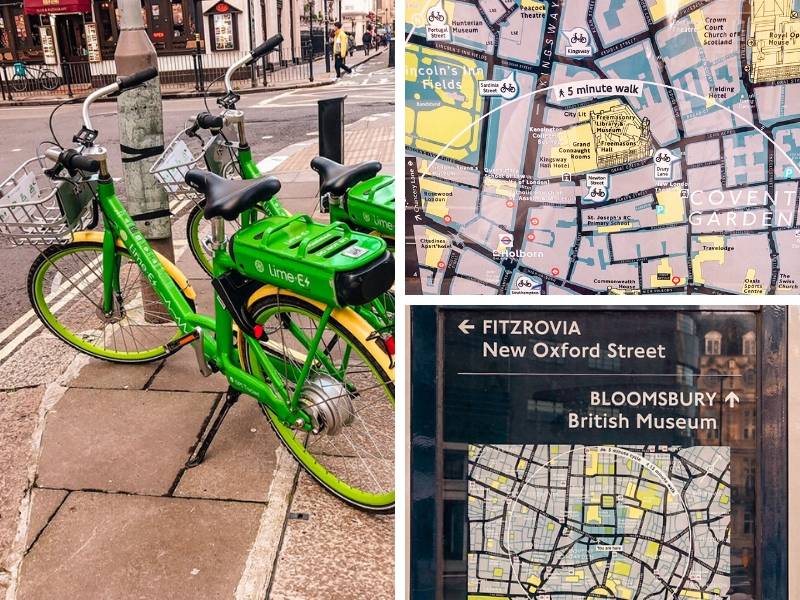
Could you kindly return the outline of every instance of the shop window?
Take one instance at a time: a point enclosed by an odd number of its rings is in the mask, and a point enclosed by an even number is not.
[[[209,19],[209,24],[211,36],[212,50],[218,51],[239,50],[238,31],[238,18],[240,11],[231,5],[223,1],[216,3],[213,7],[205,12]]]
[[[721,349],[722,335],[716,331],[710,331],[705,336],[705,354],[708,355],[717,356],[721,354]]]

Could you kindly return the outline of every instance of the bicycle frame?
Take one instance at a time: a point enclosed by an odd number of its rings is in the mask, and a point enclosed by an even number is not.
[[[103,306],[109,313],[112,309],[114,291],[119,289],[119,257],[115,247],[117,239],[121,240],[134,261],[145,275],[184,337],[173,342],[181,345],[202,340],[204,359],[216,366],[226,377],[233,388],[254,397],[276,414],[285,425],[312,430],[310,417],[299,408],[300,384],[291,396],[284,386],[273,362],[256,340],[244,332],[249,351],[253,353],[272,383],[281,393],[281,397],[277,396],[270,387],[241,368],[233,341],[234,330],[232,317],[215,293],[215,313],[213,317],[197,313],[188,303],[161,263],[159,259],[117,197],[112,180],[106,173],[98,183],[98,201],[106,226],[103,236]],[[307,357],[297,380],[302,381],[307,376],[314,361],[322,358],[319,347],[323,330],[335,309],[329,306],[324,309],[316,334],[312,340],[307,340]],[[221,244],[214,252],[214,275],[220,275],[234,268],[234,263]]]

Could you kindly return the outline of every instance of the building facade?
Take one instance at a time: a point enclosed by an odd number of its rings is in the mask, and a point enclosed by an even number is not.
[[[278,51],[269,57],[269,62],[285,64],[299,61],[301,57],[300,26],[301,0],[142,0],[142,12],[148,34],[159,56],[159,67],[162,72],[181,68],[188,61],[179,59],[198,52],[207,57],[219,57],[219,63],[229,63],[270,36],[281,33],[285,40]],[[16,61],[53,65],[56,71],[61,63],[90,63],[92,75],[113,73],[113,55],[119,35],[120,17],[116,0],[25,0],[0,6],[0,55],[5,64]]]

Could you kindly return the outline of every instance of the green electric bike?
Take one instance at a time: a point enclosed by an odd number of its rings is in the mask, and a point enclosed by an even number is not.
[[[212,226],[214,312],[208,316],[195,309],[196,292],[174,264],[153,250],[117,197],[104,148],[94,144],[99,133],[92,127],[89,111],[94,100],[137,86],[157,76],[153,68],[94,91],[83,103],[83,126],[74,139],[76,148],[53,147],[22,165],[0,185],[0,236],[17,244],[35,244],[41,252],[29,271],[28,290],[32,307],[46,327],[67,344],[89,355],[114,362],[135,363],[156,360],[192,345],[202,374],[223,373],[230,386],[224,405],[188,464],[199,464],[230,407],[242,393],[256,399],[280,440],[314,479],[345,502],[369,511],[390,511],[394,504],[394,359],[373,328],[351,307],[369,302],[385,293],[394,283],[393,257],[382,239],[352,231],[342,224],[320,225],[303,215],[272,215],[244,225],[228,239],[224,223],[240,217],[277,193],[281,183],[268,177],[243,181],[227,180],[207,171],[193,170],[185,175],[190,185],[205,197],[204,214]],[[251,53],[252,61],[271,49],[269,41]],[[103,230],[93,230],[102,216]]]

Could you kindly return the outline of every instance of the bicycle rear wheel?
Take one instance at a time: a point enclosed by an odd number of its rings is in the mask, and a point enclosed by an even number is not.
[[[102,273],[103,244],[92,242],[76,242],[61,246],[51,246],[38,256],[31,267],[28,278],[28,294],[34,310],[46,327],[64,342],[82,352],[108,361],[130,363],[148,362],[164,357],[174,351],[167,348],[167,343],[179,336],[180,332],[159,300],[151,300],[155,295],[139,268],[125,249],[117,248],[119,262],[118,291],[115,295],[112,315],[104,315],[102,307],[103,288]]]
[[[301,385],[301,402],[312,417],[316,414],[318,434],[288,428],[266,407],[262,407],[271,425],[285,446],[316,481],[336,496],[355,507],[372,512],[391,512],[394,505],[394,383],[388,357],[361,333],[357,316],[350,311],[340,311],[330,319],[322,335],[320,346],[331,365],[325,367],[320,360],[313,362],[308,376]],[[317,305],[299,297],[274,293],[256,301],[250,310],[255,320],[263,326],[266,338],[259,343],[281,375],[283,385],[292,393],[297,387],[296,375],[305,360],[307,343],[318,330],[321,311]],[[248,345],[240,331],[239,346],[244,368],[257,377],[265,378],[258,361],[248,349]]]
[[[24,92],[27,88],[27,77],[23,75],[15,74],[11,80],[10,85],[13,90],[17,92]]]

